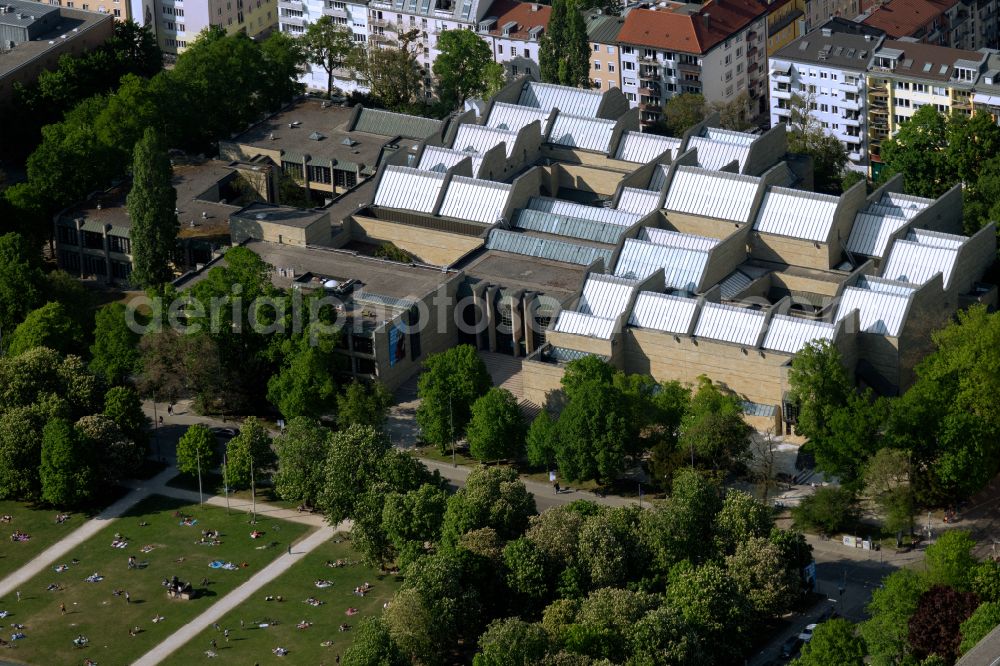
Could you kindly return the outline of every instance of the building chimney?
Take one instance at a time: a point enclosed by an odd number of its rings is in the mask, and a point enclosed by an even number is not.
[[[705,12],[702,16],[705,29],[710,29],[711,26],[710,21],[710,16],[709,12]]]
[[[539,4],[537,3],[532,3],[531,6],[531,12],[535,12],[539,11]]]
[[[831,37],[832,35],[832,29],[828,27],[824,27],[820,30],[822,30],[822,35],[826,37]]]

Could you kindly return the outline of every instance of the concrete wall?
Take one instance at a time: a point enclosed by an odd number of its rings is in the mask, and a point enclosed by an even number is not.
[[[242,243],[248,239],[254,239],[277,243],[300,246],[311,245],[326,245],[330,243],[331,237],[331,227],[328,213],[319,217],[306,227],[283,225],[279,223],[234,216],[230,217],[230,233],[234,246]]]
[[[963,234],[963,201],[961,185],[956,185],[932,204],[913,218],[910,222],[911,227],[955,234]]]
[[[345,219],[345,226],[349,226],[351,239],[371,243],[391,242],[400,248],[412,254],[422,263],[439,266],[450,265],[459,258],[474,249],[483,245],[484,241],[481,237],[468,236],[393,222],[360,215],[353,215]]]
[[[564,366],[544,362],[530,358],[523,361],[521,373],[523,396],[527,400],[541,406],[546,406],[549,401],[549,396],[561,390],[561,380],[564,373]]]
[[[732,221],[710,218],[667,210],[665,214],[668,226],[679,232],[721,239],[729,238],[736,230],[738,225]]]
[[[550,329],[546,334],[546,339],[551,345],[599,355],[609,357],[611,364],[621,368],[621,354],[615,352],[621,349],[620,340],[607,340],[586,336],[554,331]],[[619,337],[618,332],[614,336]]]
[[[611,171],[579,165],[563,163],[552,164],[552,173],[558,177],[558,187],[596,193],[605,196],[610,196],[614,195],[624,174],[620,172]]]
[[[966,242],[958,252],[949,284],[949,292],[955,295],[965,293],[971,290],[973,283],[979,281],[995,261],[997,240],[995,223],[990,223],[979,231]]]
[[[773,127],[762,135],[751,145],[742,173],[750,175],[759,176],[782,160],[787,152],[787,133],[785,127],[783,125]]]
[[[746,249],[749,241],[749,236],[752,230],[751,226],[747,225],[736,230],[709,251],[709,257],[699,291],[700,292],[719,282],[731,273],[741,263],[747,259]]]
[[[752,238],[752,255],[755,259],[822,270],[829,269],[831,249],[827,244],[803,239],[767,233],[754,232]]]

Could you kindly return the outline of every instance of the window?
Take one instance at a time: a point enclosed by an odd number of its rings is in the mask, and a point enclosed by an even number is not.
[[[895,89],[900,90],[909,90],[909,86],[908,82],[900,81],[896,81],[895,84]]]
[[[727,82],[732,80],[732,75],[733,77],[732,71],[728,71],[726,72],[725,81],[727,81]]]
[[[831,108],[831,112],[836,114],[837,113],[839,112],[839,108],[836,106],[832,106]]]
[[[607,53],[613,55],[615,52],[615,47],[610,45],[608,45],[607,48]]]
[[[934,105],[938,112],[943,113],[947,113],[948,109],[947,105],[941,104],[936,104]]]
[[[627,55],[631,55],[634,54],[634,47],[625,46],[623,47],[622,48],[622,53]]]
[[[131,264],[127,262],[117,261],[111,261],[112,274],[115,279],[128,280],[132,270]]]
[[[637,98],[635,93],[628,92],[624,94],[626,94],[626,98],[631,102],[635,102]]]
[[[828,77],[828,73],[824,71],[822,72],[820,72],[820,78],[823,79],[827,79]]]
[[[67,252],[59,251],[59,266],[70,272],[79,273],[80,271],[80,255],[73,251]]]
[[[725,93],[727,97],[731,96],[733,92],[733,86],[728,86],[726,89],[726,93]]]
[[[742,63],[738,63],[736,69],[737,74],[742,73],[743,71],[743,65]]]
[[[329,184],[331,183],[331,171],[329,167],[321,166],[317,166],[309,165],[308,170],[309,180],[316,183]]]
[[[78,242],[77,232],[75,228],[59,225],[57,228],[57,239],[59,244],[72,245],[77,246]]]
[[[724,65],[728,66],[729,65],[731,64],[732,60],[732,56],[731,54],[727,54],[724,59]]]
[[[630,61],[625,61],[623,64],[623,69],[626,71],[634,71],[635,69],[635,63]]]
[[[742,47],[738,47],[736,50],[736,55],[738,58],[742,56],[742,51],[743,51]]]
[[[110,251],[123,254],[131,254],[131,243],[130,238],[126,238],[118,236],[110,235],[108,237]]]
[[[911,104],[910,105],[910,100],[905,98],[897,98],[897,104],[901,107],[906,108],[910,108]]]
[[[593,51],[595,52],[599,52],[600,48],[599,44],[593,44]]]
[[[530,50],[528,48],[524,48],[523,51],[523,56],[528,59],[532,59],[531,58]]]
[[[594,61],[593,64],[593,68],[596,72],[601,70],[601,65],[600,61]]]
[[[514,77],[518,76],[518,68],[516,65],[512,65],[511,68],[511,73]]]
[[[178,23],[177,26],[177,31],[180,32],[185,32],[186,30],[185,24],[182,24]]]
[[[121,10],[116,8],[116,9],[113,10],[113,13],[115,17],[120,17],[121,15]]]
[[[594,88],[599,90],[602,86],[602,83],[600,79],[594,79],[593,82]]]
[[[643,57],[649,59],[655,59],[655,51],[651,49],[644,49]]]
[[[293,178],[302,179],[304,175],[303,170],[303,165],[299,163],[284,161],[281,161],[282,171]]]
[[[615,67],[614,63],[608,61],[607,66],[607,71],[610,72],[615,72]]]
[[[89,255],[83,255],[83,273],[90,275],[99,275],[104,276],[107,274],[105,258],[101,257],[97,257]]]
[[[498,50],[498,54],[502,55],[504,52],[504,48],[502,44],[499,44],[497,48]]]
[[[932,90],[934,95],[938,95],[942,96],[947,95],[947,89],[943,87],[938,87],[934,86]]]
[[[912,88],[914,92],[925,93],[927,88],[926,84],[917,83],[913,83],[913,88]]]
[[[82,9],[85,10],[89,10],[89,4],[84,3],[82,6]]]
[[[820,109],[818,109],[822,112],[829,112],[829,108],[827,104],[820,104]]]

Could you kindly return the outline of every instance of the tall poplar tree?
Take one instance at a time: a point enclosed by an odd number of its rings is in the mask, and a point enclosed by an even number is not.
[[[132,223],[131,231],[133,262],[132,283],[142,286],[163,284],[173,278],[169,263],[176,242],[179,226],[175,212],[176,193],[171,184],[172,172],[170,162],[159,136],[153,128],[147,128],[142,139],[135,145],[133,167],[133,184],[126,203]]]
[[[589,72],[590,47],[588,41],[585,21],[576,0],[554,0],[549,21],[540,46],[540,69],[541,79],[545,82],[577,87],[590,87]]]

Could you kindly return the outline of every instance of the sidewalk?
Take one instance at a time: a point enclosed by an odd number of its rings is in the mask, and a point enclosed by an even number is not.
[[[179,629],[135,662],[132,666],[153,666],[160,663],[193,639],[204,630],[220,620],[223,616],[245,601],[267,584],[289,569],[297,561],[330,539],[338,529],[327,526],[316,531],[294,545],[291,554],[283,554],[244,583],[215,603],[211,607]]]
[[[134,481],[133,490],[62,539],[45,550],[29,562],[0,581],[0,599],[12,594],[30,579],[62,558],[72,549],[80,545],[123,514],[140,501],[152,494],[161,493],[165,482],[176,474],[176,469],[168,468],[150,480],[143,482]]]

